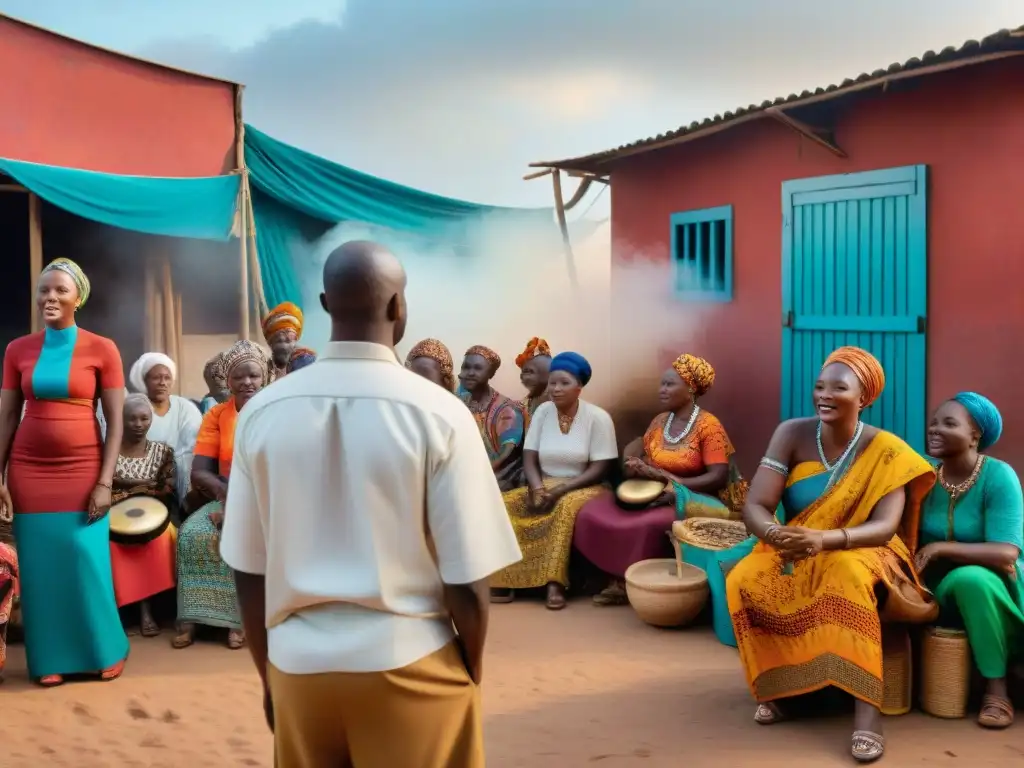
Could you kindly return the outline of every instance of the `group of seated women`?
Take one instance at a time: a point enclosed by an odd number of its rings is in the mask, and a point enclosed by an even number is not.
[[[851,752],[856,761],[869,762],[882,757],[882,622],[939,624],[965,629],[978,670],[987,682],[978,723],[994,729],[1011,725],[1015,713],[1007,690],[1007,669],[1014,655],[1024,655],[1024,501],[1018,476],[1008,464],[984,454],[1000,437],[1003,422],[995,405],[977,393],[962,393],[939,406],[928,424],[928,461],[895,435],[862,422],[862,412],[881,395],[885,380],[881,364],[866,351],[851,346],[838,349],[826,360],[814,387],[815,417],[787,421],[778,427],[749,487],[733,461],[733,448],[720,421],[697,404],[714,382],[714,369],[703,359],[684,353],[662,375],[659,392],[662,410],[642,437],[628,444],[622,454],[621,477],[665,481],[665,493],[644,509],[625,509],[608,487],[619,455],[611,417],[579,396],[593,374],[586,360],[574,351],[553,355],[544,340],[533,339],[517,359],[527,397],[517,402],[494,391],[490,384],[501,358],[483,346],[466,350],[457,391],[477,418],[524,557],[492,580],[492,600],[511,602],[515,590],[544,587],[549,609],[565,607],[572,548],[608,575],[608,587],[594,598],[598,606],[625,603],[622,577],[632,563],[662,554],[672,521],[692,517],[742,518],[755,541],[751,551],[727,575],[727,597],[740,655],[757,706],[756,721],[768,725],[792,715],[787,700],[828,687],[852,693],[857,702]],[[407,357],[406,366],[451,390],[455,385],[452,356],[440,341],[429,339],[416,346]]]

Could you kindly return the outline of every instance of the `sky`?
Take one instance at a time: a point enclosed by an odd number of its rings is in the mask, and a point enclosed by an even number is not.
[[[1018,0],[869,0],[843,4],[819,0],[319,0],[0,0],[1,12],[95,44],[244,83],[246,120],[280,139],[352,167],[439,194],[499,205],[550,205],[550,181],[522,181],[530,162],[585,154],[661,133],[706,116],[833,82],[1024,22],[1024,5]],[[607,210],[607,195],[581,205],[577,215]]]

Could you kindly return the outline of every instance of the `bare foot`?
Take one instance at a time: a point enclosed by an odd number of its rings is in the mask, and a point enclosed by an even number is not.
[[[154,637],[160,635],[160,627],[153,617],[147,601],[143,601],[140,607],[140,629],[142,637]]]
[[[548,584],[547,588],[546,607],[550,610],[560,610],[566,608],[565,588],[561,585],[553,582]]]

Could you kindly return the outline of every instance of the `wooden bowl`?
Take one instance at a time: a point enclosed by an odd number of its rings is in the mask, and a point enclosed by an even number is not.
[[[632,509],[645,507],[659,498],[667,490],[667,484],[661,481],[645,479],[629,479],[621,483],[616,490],[616,496],[620,504]]]
[[[639,618],[646,623],[658,627],[677,627],[686,625],[693,621],[705,606],[709,595],[708,579],[704,571],[697,567],[671,559],[649,559],[634,564],[625,572],[626,592],[630,603]]]

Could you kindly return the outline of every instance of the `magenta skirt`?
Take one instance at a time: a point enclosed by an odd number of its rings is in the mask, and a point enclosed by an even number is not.
[[[576,519],[573,542],[576,549],[591,563],[606,573],[621,579],[630,565],[645,559],[673,556],[673,549],[667,534],[676,518],[676,511],[671,505],[635,511],[626,511],[617,505],[614,494],[609,492],[586,503],[580,511]]]

